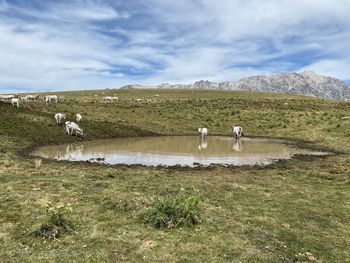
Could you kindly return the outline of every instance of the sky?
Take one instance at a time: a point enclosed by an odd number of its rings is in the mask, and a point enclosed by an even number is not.
[[[124,85],[132,84],[155,85],[163,83],[192,83],[199,80],[220,81],[236,81],[243,77],[261,74],[268,74],[282,72],[301,72],[305,70],[312,70],[320,74],[335,77],[350,83],[350,0],[170,0],[0,0],[0,93],[9,92],[21,92],[118,88]]]

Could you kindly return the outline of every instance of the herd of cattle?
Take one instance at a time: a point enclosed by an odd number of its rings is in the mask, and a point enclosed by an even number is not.
[[[28,95],[21,97],[14,95],[0,95],[0,101],[11,103],[13,107],[19,108],[20,101],[35,101],[40,99],[40,95]],[[84,132],[79,126],[79,125],[74,122],[70,121],[66,121],[65,124],[67,134],[73,136],[73,135],[78,136],[83,136]],[[47,103],[55,102],[54,103],[62,102],[66,99],[62,96],[52,95],[43,96],[43,100]],[[236,139],[240,139],[244,135],[243,130],[241,126],[232,126],[232,131],[233,135]],[[61,113],[57,113],[55,116],[56,125],[60,126],[65,118],[65,115]],[[198,129],[199,134],[202,140],[208,135],[208,129],[204,127]],[[107,96],[103,97],[103,102],[110,102],[119,101],[119,98],[114,96]],[[82,115],[77,112],[76,117],[77,122],[80,123],[82,119]],[[141,99],[137,99],[137,101],[141,101]],[[159,97],[158,93],[155,96]]]
[[[83,136],[84,132],[83,133],[83,129],[80,128],[79,125],[72,121],[66,121],[65,124],[66,133],[71,136],[75,135],[76,136]],[[60,113],[56,113],[55,116],[56,125],[59,126],[63,123],[61,122],[66,119],[65,114]],[[79,113],[76,114],[76,119],[78,123],[81,122],[82,118],[82,115]]]
[[[16,95],[0,95],[0,101],[5,102],[11,103],[13,107],[15,107],[19,108],[20,104],[20,101],[32,102],[40,99],[40,96],[38,95],[27,95],[23,97],[20,97]],[[58,102],[62,102],[65,100],[63,96],[51,95],[45,95],[47,96],[43,96],[43,101],[45,101],[47,103],[53,102],[57,103]]]
[[[41,99],[39,95],[27,95],[23,97],[19,97],[18,95],[0,95],[0,101],[5,102],[11,103],[13,107],[15,107],[19,108],[20,104],[20,101],[31,102],[33,102]],[[52,95],[47,95],[42,97],[43,101],[47,103],[55,103],[62,102],[66,99],[62,96]],[[119,98],[115,96],[107,96],[103,97],[103,102],[110,102],[110,103],[119,101]],[[142,100],[140,99],[136,99],[137,102],[142,102]],[[159,97],[158,93],[155,96]],[[150,100],[145,101],[150,103]]]

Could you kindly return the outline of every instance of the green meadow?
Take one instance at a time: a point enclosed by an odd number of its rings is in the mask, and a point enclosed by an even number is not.
[[[46,104],[42,101],[22,103],[18,110],[9,104],[0,102],[0,262],[350,262],[350,102],[324,100],[299,96],[244,92],[193,90],[151,90],[109,90],[54,93],[65,97],[65,101],[57,104]],[[241,125],[247,137],[267,137],[292,139],[303,147],[326,150],[332,154],[325,156],[300,156],[263,167],[156,168],[96,165],[85,163],[58,162],[31,157],[29,153],[35,146],[104,138],[165,135],[197,135],[197,127],[207,127],[210,135],[231,135],[231,125]],[[167,198],[171,200],[177,197],[182,188],[190,192],[194,189],[199,196],[198,209],[201,221],[194,225],[183,224],[173,228],[157,228],[145,221],[145,215],[156,198]],[[70,204],[71,210],[65,212],[65,218],[70,222],[71,230],[49,239],[35,234],[46,219],[45,206],[49,204]],[[83,138],[69,137],[62,126],[57,128],[54,118],[56,112],[66,113],[67,119],[74,120],[77,111],[83,115],[82,127],[85,133]],[[103,103],[102,96],[119,96],[119,102]]]

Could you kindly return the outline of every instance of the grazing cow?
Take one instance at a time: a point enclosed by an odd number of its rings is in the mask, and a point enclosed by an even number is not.
[[[15,107],[19,108],[19,99],[17,98],[11,98],[11,101],[10,101],[13,107]]]
[[[83,129],[80,128],[77,124],[73,122],[67,121],[66,123],[65,121],[66,129],[67,134],[73,136],[73,135],[78,136],[83,136]]]
[[[243,130],[241,126],[232,126],[232,130],[233,134],[236,139],[240,139],[243,135],[244,136]]]
[[[36,100],[36,96],[34,95],[27,95],[26,98],[27,101],[35,101]]]
[[[22,100],[27,101],[35,101],[35,96],[31,95],[26,95],[26,96],[21,98]]]
[[[58,99],[59,102],[64,102],[65,100],[64,96],[59,96]]]
[[[9,102],[11,102],[11,99],[16,97],[13,95],[0,95],[0,101]]]
[[[46,95],[48,96],[44,96],[44,100],[46,103],[51,102],[56,102],[56,103],[58,102],[58,98],[57,95]]]
[[[199,135],[200,135],[202,139],[207,136],[208,132],[208,129],[206,128],[198,128]]]
[[[116,96],[115,96],[111,98],[113,99],[111,100],[115,101],[119,101],[119,98]]]
[[[60,113],[56,113],[58,114],[55,114],[56,125],[58,126],[61,125],[62,120],[65,119],[65,114]]]
[[[65,124],[66,131],[68,135],[70,135],[70,131],[71,125],[70,127],[71,121],[66,121]]]
[[[109,96],[105,96],[107,97],[103,97],[103,101],[106,102],[112,102],[113,100],[113,98]]]
[[[77,122],[80,122],[82,120],[82,116],[79,112],[78,114],[77,112],[76,117]]]

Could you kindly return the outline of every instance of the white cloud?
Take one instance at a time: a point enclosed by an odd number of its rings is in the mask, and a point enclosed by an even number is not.
[[[202,79],[217,81],[237,80],[244,76],[282,71],[311,69],[324,74],[350,80],[350,48],[348,44],[350,40],[350,0],[317,1],[311,0],[234,0],[188,0],[168,1],[158,0],[122,2],[94,0],[50,1],[41,2],[41,10],[30,6],[20,6],[0,0],[0,72],[0,88],[15,87],[62,89],[106,88],[117,87],[128,83],[155,84],[163,82],[187,83]]]
[[[158,0],[154,0],[153,4],[159,7],[153,11],[153,15],[166,22],[170,32],[174,33],[174,29],[179,28],[180,34],[170,40],[176,48],[175,54],[157,79],[171,78],[181,82],[181,78],[188,79],[204,78],[214,80],[236,80],[250,72],[252,74],[294,70],[298,71],[310,63],[309,68],[316,67],[315,61],[321,61],[341,54],[350,58],[349,46],[350,28],[350,20],[348,14],[350,10],[350,0],[322,1],[317,2],[310,0],[300,1],[284,0],[278,1],[274,0],[260,1],[256,0],[248,1],[239,0],[235,1],[225,0],[219,2],[210,0],[200,1],[186,1],[166,2]],[[336,74],[332,71],[333,75],[349,80],[350,74]],[[345,65],[338,60],[333,63],[339,63],[337,69]],[[345,71],[350,72],[350,68],[347,66]],[[250,64],[258,65],[258,67],[251,66]],[[324,69],[323,74],[328,72]]]
[[[345,80],[350,80],[349,70],[350,68],[350,61],[347,57],[347,59],[326,59],[318,61],[309,65],[304,68],[303,68],[299,71],[309,70],[313,70],[318,73],[323,75],[330,76]]]
[[[52,17],[64,19],[71,21],[77,20],[78,21],[85,21],[85,20],[89,21],[108,20],[122,18],[127,18],[129,17],[128,13],[124,12],[119,12],[111,6],[103,2],[95,2],[90,0],[80,1],[74,1],[62,3],[57,3],[53,2],[48,8],[48,12]]]

